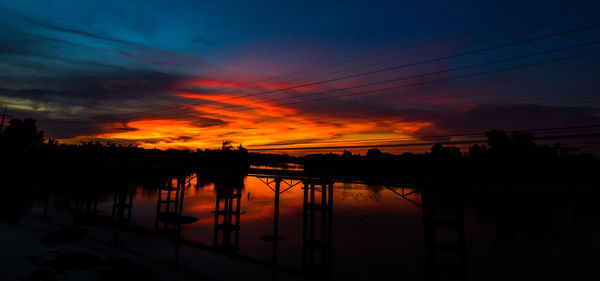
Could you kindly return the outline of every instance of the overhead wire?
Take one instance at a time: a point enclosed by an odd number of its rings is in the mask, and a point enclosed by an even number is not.
[[[181,106],[169,108],[173,110],[182,109],[187,109],[191,106],[205,105],[206,104],[221,103],[225,101],[230,100],[259,96],[276,92],[302,88],[353,78],[400,69],[453,58],[480,53],[536,41],[563,36],[569,34],[591,30],[600,27],[600,25],[596,24],[560,32],[557,32],[540,36],[499,44],[493,46],[456,53],[418,61],[370,71],[327,79],[288,87],[237,96],[228,97],[217,101],[213,101],[209,100],[198,103],[192,103]],[[164,109],[152,110],[124,113],[121,115],[126,115],[148,113],[160,111],[164,111]],[[112,120],[128,120],[126,119],[118,119],[112,118]],[[98,119],[106,119],[104,116]],[[288,98],[292,99],[295,97],[290,97]]]

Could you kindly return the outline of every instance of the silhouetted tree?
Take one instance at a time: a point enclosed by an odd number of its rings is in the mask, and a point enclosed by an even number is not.
[[[493,131],[489,131],[485,133],[485,135],[488,139],[489,150],[494,152],[498,152],[500,153],[509,151],[512,145],[512,143],[509,137],[504,131],[494,130]]]
[[[345,149],[342,155],[342,158],[346,160],[351,159],[352,157],[352,153],[350,151],[346,150]]]
[[[460,159],[462,155],[461,154],[459,148],[453,147],[444,147],[444,146],[440,144],[435,144],[431,149],[431,154],[434,159],[441,160],[445,160]]]
[[[223,141],[222,146],[222,150],[224,151],[228,151],[233,149],[233,146],[231,145],[231,141]]]
[[[44,141],[43,132],[38,132],[35,119],[28,118],[23,120],[17,119],[13,119],[9,121],[9,126],[2,132],[0,140],[3,147],[6,148],[18,150],[37,148],[41,147]]]
[[[533,140],[533,136],[530,133],[513,132],[511,136],[511,138],[513,145],[520,149],[518,150],[524,151],[528,151],[530,152],[535,150],[537,146]]]
[[[367,158],[373,160],[379,159],[381,158],[383,154],[380,150],[376,148],[369,149],[366,155]]]
[[[469,148],[469,155],[474,158],[478,159],[479,158],[483,158],[487,152],[487,146],[485,145],[481,145],[475,144],[470,147]]]

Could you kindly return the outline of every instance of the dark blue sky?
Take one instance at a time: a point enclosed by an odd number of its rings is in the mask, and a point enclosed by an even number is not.
[[[491,129],[518,129],[598,124],[598,85],[600,38],[597,1],[353,1],[4,1],[0,4],[0,102],[16,118],[35,117],[48,135],[69,141],[89,137],[139,143],[148,147],[188,147],[211,146],[226,138],[252,145],[289,142],[308,143],[330,140],[358,140],[467,132]],[[571,32],[525,43],[386,71],[377,70],[566,31]],[[170,120],[178,122],[178,132],[151,129]],[[407,77],[400,81],[349,89],[357,85]]]

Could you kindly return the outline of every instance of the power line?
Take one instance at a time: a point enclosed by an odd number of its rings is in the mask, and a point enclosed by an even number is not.
[[[573,91],[562,91],[557,93],[561,94],[565,94],[573,93]],[[442,113],[441,115],[443,115],[438,117],[442,118],[447,119],[451,116],[444,116]],[[399,139],[379,139],[381,140],[394,141]],[[519,108],[515,108],[511,110],[503,110],[506,111],[520,110]],[[494,112],[496,111],[490,111],[488,110],[484,112],[486,113]],[[356,140],[355,140],[350,140],[348,141],[357,142]],[[292,143],[295,144],[303,144],[301,143]],[[366,140],[371,142],[374,140]],[[483,112],[479,112],[482,113],[484,113]],[[444,136],[439,136],[442,137]],[[456,137],[458,136],[453,136]],[[544,95],[546,95],[545,93]]]
[[[402,50],[409,49],[419,46],[436,42],[441,41],[441,39],[437,39],[415,44],[409,45],[380,52],[375,53],[361,57],[359,57],[340,62],[318,66],[317,67],[300,70],[290,72],[271,77],[253,81],[242,84],[239,86],[243,86],[251,84],[255,85],[260,82],[268,81],[300,74],[314,72],[319,70],[338,66],[375,57],[397,52]],[[540,25],[529,27],[518,31],[518,33],[523,33],[527,31],[536,30],[542,27],[554,26],[558,25],[560,26],[564,25],[564,22],[550,24]],[[477,38],[472,41],[480,42],[485,41],[498,36],[490,36],[483,38]],[[368,65],[366,67],[381,64],[376,62]],[[329,72],[324,75],[340,72],[339,70],[334,72]],[[352,69],[360,67],[365,67],[364,65],[360,65],[352,68]],[[315,77],[313,74],[312,76],[301,78],[304,79]],[[461,44],[459,45],[455,45],[454,47],[462,46],[466,44]],[[560,14],[564,14],[564,10],[560,10]],[[256,86],[250,89],[256,89],[260,86]],[[346,71],[351,69],[343,69],[340,71]],[[291,82],[301,81],[300,80],[292,80]],[[517,32],[511,32],[512,35]],[[383,63],[389,63],[389,60]],[[572,20],[568,21],[572,23]]]
[[[291,145],[312,144],[317,143],[321,144],[326,143],[331,143],[335,144],[342,143],[370,142],[390,142],[404,140],[414,140],[414,138],[381,138],[377,139],[352,139],[332,141],[320,142],[292,142],[284,144],[267,144],[255,146],[253,147],[261,147],[279,145]],[[511,109],[495,110],[492,109],[484,111],[481,111],[471,115],[471,117],[476,116],[482,114],[486,114],[504,112],[519,111],[524,109],[522,108],[509,108]],[[431,117],[425,120],[429,121],[442,119],[445,120],[462,117],[464,116],[453,116],[449,114],[445,114],[437,114],[438,116]],[[475,135],[480,135],[480,133],[466,133],[459,135],[453,135],[450,137],[463,137]],[[449,137],[442,135],[438,138]],[[596,98],[595,101],[600,101],[600,98]],[[583,102],[588,102],[591,100],[586,100]],[[520,131],[518,130],[512,130],[515,131]]]
[[[252,96],[279,91],[301,88],[337,81],[368,75],[400,69],[433,62],[479,53],[502,48],[523,44],[564,35],[588,30],[600,27],[600,25],[592,25],[586,27],[552,34],[521,40],[511,42],[497,45],[480,49],[473,50],[439,57],[390,67],[361,73],[334,78],[295,86],[281,89],[262,92],[255,94],[250,95]]]
[[[294,96],[294,98],[317,95],[325,93],[330,93],[366,87],[400,81],[424,77],[449,72],[468,69],[493,64],[531,57],[573,49],[600,44],[600,40],[567,47],[553,49],[521,55],[515,56],[474,64],[436,71],[391,79],[348,87],[320,92]],[[287,98],[276,99],[268,100],[267,102],[279,101],[280,100],[284,100]]]
[[[352,59],[342,62],[328,65],[324,65],[313,68],[302,70],[292,72],[272,77],[249,82],[244,83],[238,86],[243,86],[252,84],[256,86],[249,89],[258,89],[262,85],[258,85],[259,82],[272,80],[289,76],[296,74],[305,73],[325,68],[334,67],[340,65],[349,63],[355,61],[359,61],[365,59],[399,51],[399,50],[411,48],[416,46],[419,44],[414,44],[414,46],[411,45],[406,47],[398,48],[369,55]],[[529,28],[520,31],[523,32],[530,30],[538,29],[543,26],[541,25]],[[185,108],[185,106],[178,106],[174,107],[171,107],[171,109],[178,109]],[[494,37],[492,36],[484,39],[477,39],[476,41],[480,42],[483,40],[487,40]],[[127,113],[117,114],[118,115],[122,115],[137,114],[136,112]],[[381,63],[371,63],[366,67],[377,65]],[[158,110],[149,111],[141,112],[140,113],[160,111]],[[432,40],[427,42],[435,42],[440,40],[438,39],[436,40]],[[207,101],[206,103],[212,103],[216,101]],[[335,72],[330,72],[324,75],[336,73]],[[548,26],[553,26],[558,24],[545,25]],[[302,79],[298,80],[293,80],[291,82],[303,80]],[[235,99],[240,97],[233,97],[230,99]],[[350,70],[348,69],[343,69],[342,71]],[[391,61],[387,61],[384,63],[388,63]],[[247,91],[248,89],[244,89],[242,90]],[[314,75],[309,78],[315,77]],[[562,14],[565,11],[561,11]],[[364,65],[359,67],[365,67]],[[465,45],[463,44],[458,46]]]
[[[440,139],[459,138],[466,137],[479,136],[482,134],[478,132],[472,132],[470,133],[462,133],[451,135],[432,135],[428,136],[408,137],[392,137],[386,138],[364,139],[350,139],[336,140],[324,141],[302,142],[290,142],[283,144],[273,144],[253,145],[254,148],[282,145],[288,146],[289,145],[312,144],[325,144],[354,143],[373,142],[377,142],[381,143],[383,142],[406,141],[412,141],[416,138],[421,140],[425,139],[429,140],[434,139]],[[505,130],[508,132],[541,132],[545,129],[541,129],[539,130],[528,131],[526,130]],[[580,127],[567,127],[563,130],[570,130],[582,128],[589,128],[588,126]],[[443,116],[440,118],[448,118],[447,116]],[[491,111],[495,113],[497,111]]]
[[[441,119],[442,118],[446,119],[453,118],[450,116],[441,114],[439,114],[443,116],[437,116]],[[489,111],[491,110],[487,110],[484,112],[478,112],[481,114],[485,113],[487,114],[491,112],[498,112],[499,110],[495,110]],[[519,108],[511,108],[513,109],[505,110],[500,110],[502,111],[515,111],[522,110]],[[295,144],[303,144],[301,143],[292,143]],[[395,141],[392,139],[388,141]]]
[[[548,60],[525,64],[518,65],[496,69],[487,71],[472,73],[446,78],[412,83],[399,86],[395,86],[386,88],[370,90],[334,96],[330,96],[307,100],[291,102],[289,103],[279,104],[279,106],[284,106],[289,105],[306,103],[344,97],[354,96],[368,94],[411,87],[437,83],[449,81],[458,79],[471,77],[494,73],[511,70],[528,67],[563,61],[596,55],[600,53],[598,50],[597,52],[581,54],[567,57],[556,58]],[[249,109],[242,108],[238,110],[230,110],[233,112],[244,111],[251,110]],[[235,107],[242,107],[239,105],[233,105],[228,108]],[[227,107],[216,108],[219,109],[226,109]]]
[[[597,52],[581,54],[567,57],[557,58],[549,60],[532,63],[524,64],[502,68],[486,71],[455,76],[453,77],[441,79],[413,83],[400,86],[361,92],[341,95],[334,97],[336,98],[354,96],[363,94],[368,93],[378,92],[409,87],[416,86],[431,84],[436,83],[449,81],[459,79],[500,72],[522,68],[541,65],[550,63],[563,61],[585,57],[595,55],[600,53],[598,50]],[[282,104],[287,105],[317,101],[329,99],[332,97],[324,97],[306,101],[290,103]]]
[[[407,121],[421,117],[427,117],[439,115],[444,113],[421,112],[426,110],[430,111],[435,110],[458,110],[466,106],[474,105],[481,106],[496,106],[507,105],[518,102],[532,101],[539,97],[550,98],[555,98],[574,94],[583,95],[599,93],[600,90],[581,91],[579,90],[570,90],[568,91],[559,91],[532,95],[506,98],[481,99],[463,103],[453,104],[450,106],[430,106],[412,107],[405,109],[393,109],[367,113],[368,117],[373,117],[381,115],[398,114],[402,114],[402,118]],[[342,117],[332,117],[327,119],[327,121],[336,120],[343,120],[352,119],[354,116],[346,116]]]
[[[463,56],[475,54],[508,47],[542,40],[552,38],[563,36],[569,34],[586,31],[600,27],[600,24],[596,24],[580,28],[545,35],[496,45],[489,47],[462,52],[419,61],[380,69],[356,74],[343,76],[289,87],[238,96],[231,97],[223,99],[217,102],[222,102],[227,100],[244,98],[263,95],[280,91],[284,91],[312,86],[363,76],[409,67]],[[201,103],[191,104],[170,108],[173,109],[184,108],[191,106],[215,103],[218,101],[206,101]],[[121,114],[124,115],[146,113],[160,111],[164,109],[159,110],[153,110],[127,113]]]
[[[533,63],[523,64],[502,68],[486,71],[467,74],[446,78],[412,83],[398,86],[364,91],[340,95],[334,96],[329,96],[308,100],[296,101],[288,103],[279,104],[278,106],[282,106],[306,103],[317,101],[360,95],[399,89],[448,81],[458,79],[494,73],[522,68],[546,64],[556,62],[569,60],[598,54],[597,51],[592,53],[588,53],[566,57],[557,58]],[[230,110],[233,112],[246,111],[255,109],[241,108],[245,105],[230,105],[226,106],[221,106],[213,109],[226,109],[238,107],[238,110]],[[495,63],[499,61],[506,61],[510,59],[515,59],[517,57],[512,57],[503,59],[476,64],[474,65],[459,67],[458,68],[463,69],[470,68],[481,65]],[[516,56],[519,58],[526,56],[533,56],[552,51],[557,51],[555,49],[521,56]],[[565,50],[571,48],[577,48],[583,45],[594,44],[600,43],[600,41],[558,49]],[[445,70],[431,73],[423,73],[413,76],[426,76],[449,71]],[[164,113],[155,117],[168,116],[177,116],[183,113]],[[103,118],[103,120],[120,120],[127,121],[132,118]],[[229,99],[223,99],[219,101],[209,101],[199,104],[205,104],[221,102]],[[378,83],[388,83],[391,81],[387,80],[368,84],[372,85]],[[275,101],[296,98],[296,97],[277,98]],[[407,77],[392,79],[397,80],[408,79]],[[188,111],[197,112],[192,108],[187,108]],[[192,104],[185,107],[200,105],[198,104]],[[353,87],[365,87],[359,85]],[[269,102],[273,100],[262,101]],[[307,94],[306,96],[315,94]],[[337,88],[335,91],[339,91]]]
[[[394,147],[417,146],[423,146],[439,144],[453,145],[462,144],[473,144],[487,142],[487,139],[479,139],[460,140],[452,141],[428,142],[401,143],[370,145],[359,145],[337,146],[306,147],[284,147],[262,148],[252,149],[254,148],[248,148],[249,151],[274,151],[297,150],[309,150],[338,149],[366,148],[379,147]],[[584,134],[558,135],[539,137],[535,137],[532,139],[541,140],[562,139],[600,137],[600,133],[586,133]],[[598,124],[594,127],[600,127]]]
[[[386,141],[390,142],[395,141],[414,141],[415,138],[422,140],[432,140],[439,139],[446,140],[460,138],[481,136],[483,134],[480,132],[472,132],[468,133],[461,133],[449,135],[438,135],[420,136],[411,138],[397,138],[379,139],[379,141]],[[600,128],[600,124],[598,125],[575,126],[563,127],[559,127],[536,129],[531,129],[509,130],[505,130],[505,132],[510,133],[520,132],[521,133],[544,133],[549,131],[553,133],[560,131],[571,131],[576,130]],[[352,142],[349,139],[348,142]],[[263,146],[268,146],[266,145],[260,145]]]
[[[425,83],[436,82],[447,80],[460,78],[468,76],[479,75],[482,73],[485,74],[490,73],[507,70],[508,69],[512,69],[534,65],[537,65],[545,63],[559,61],[586,56],[595,54],[596,53],[593,53],[589,54],[585,54],[574,56],[568,57],[558,58],[551,60],[529,64],[514,66],[506,68],[493,70],[479,73],[473,73],[465,75],[460,76],[456,76],[448,79],[442,79],[431,81],[425,81]],[[352,93],[349,95],[355,95],[360,93]],[[378,89],[377,91],[381,91],[383,89]],[[401,87],[405,87],[408,85],[404,85]],[[334,97],[331,98],[333,98],[340,97],[338,96]],[[313,101],[315,100],[310,100]]]

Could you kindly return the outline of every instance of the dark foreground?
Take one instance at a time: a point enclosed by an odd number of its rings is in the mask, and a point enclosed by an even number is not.
[[[559,145],[536,145],[531,136],[517,133],[510,135],[497,131],[488,132],[488,146],[471,146],[468,153],[461,153],[457,148],[434,145],[431,153],[391,155],[372,148],[367,155],[324,154],[299,157],[253,154],[241,147],[235,148],[224,145],[221,150],[163,151],[94,143],[67,146],[44,140],[32,121],[16,122],[1,134],[0,238],[1,280],[345,280],[381,280],[385,279],[432,280],[580,279],[594,275],[600,260],[600,207],[596,173],[600,161],[590,155],[577,154]]]
[[[485,186],[478,189],[449,186],[427,187],[400,183],[383,185],[281,177],[281,172],[253,174],[252,169],[247,177],[196,173],[171,177],[171,186],[155,173],[155,179],[144,179],[142,174],[125,178],[100,174],[47,180],[23,181],[19,187],[4,189],[0,211],[2,255],[1,271],[5,273],[3,280],[113,280],[117,276],[132,280],[232,280],[371,280],[375,279],[442,280],[568,279],[581,278],[593,273],[600,260],[600,207],[595,189],[560,185]]]

